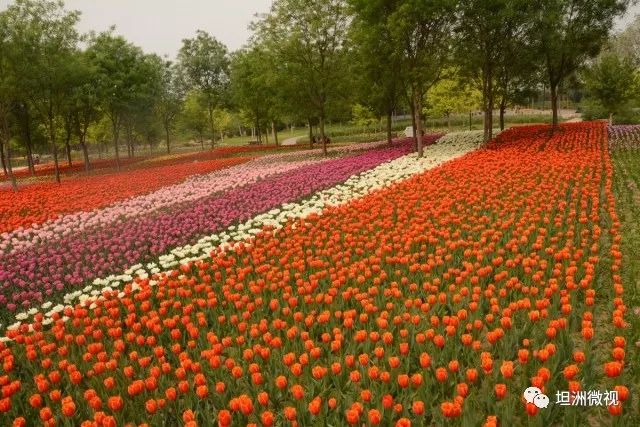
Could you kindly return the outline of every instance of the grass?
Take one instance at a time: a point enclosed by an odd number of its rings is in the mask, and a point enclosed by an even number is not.
[[[622,240],[621,245],[621,250],[623,254],[623,264],[620,272],[625,289],[625,299],[628,310],[624,317],[631,324],[625,335],[627,341],[626,374],[633,401],[629,410],[631,417],[629,425],[640,425],[640,414],[638,394],[640,390],[640,338],[637,334],[640,330],[640,316],[634,312],[640,304],[640,145],[628,147],[618,147],[611,150],[611,156],[614,168],[613,187],[617,212],[621,225]]]

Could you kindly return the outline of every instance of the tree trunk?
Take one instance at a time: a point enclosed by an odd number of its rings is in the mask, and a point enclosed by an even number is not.
[[[417,127],[415,111],[415,97],[412,92],[410,103],[411,116],[412,122],[412,127],[414,143],[414,148],[417,152],[418,148]]]
[[[485,77],[485,84],[486,92],[484,95],[485,100],[484,123],[484,141],[486,142],[492,139],[493,123],[493,110],[494,104],[493,83],[493,79],[491,73],[487,71],[488,75]]]
[[[451,113],[449,113],[446,115],[447,121],[447,128],[450,133],[451,129]]]
[[[5,177],[9,176],[5,159],[4,143],[0,138],[0,162],[2,166],[3,172]]]
[[[85,171],[88,174],[90,170],[90,163],[87,145],[86,144],[85,138],[84,136],[80,138],[80,144],[82,149],[84,161]]]
[[[612,112],[609,113],[609,118],[608,123],[609,125],[613,125],[613,119],[614,113]]]
[[[21,130],[27,150],[27,163],[29,172],[33,177],[35,174],[35,165],[33,159],[33,145],[31,135],[31,131],[30,127],[31,125],[30,114],[28,108],[25,104],[19,104],[18,107],[18,115],[20,120]]]
[[[272,132],[276,147],[277,146],[279,145],[278,137],[278,133],[276,128],[275,121],[272,121],[271,126],[272,124]]]
[[[265,132],[264,132],[266,144],[268,145],[269,143],[269,133],[267,128],[265,126]]]
[[[309,138],[310,148],[313,149],[313,130],[312,119],[310,118],[308,119],[309,127]]]
[[[71,150],[70,141],[71,135],[69,131],[66,135],[65,143],[65,147],[68,165],[68,166],[72,166]]]
[[[505,127],[505,117],[506,103],[506,99],[503,97],[501,100],[500,107],[500,111],[499,120],[500,130],[503,131]]]
[[[7,169],[8,173],[11,183],[13,191],[17,191],[17,182],[14,174],[13,173],[11,155],[10,137],[8,127],[8,126],[5,122],[5,134],[7,142],[5,145],[6,147],[6,155]]]
[[[203,133],[199,133],[199,135],[201,146],[202,151],[206,150],[205,149],[204,144],[204,138]]]
[[[327,142],[325,134],[325,122],[324,113],[321,113],[319,120],[320,137],[322,142],[322,145],[323,155],[327,156]]]
[[[473,112],[469,111],[469,131],[473,130],[472,129],[472,113]]]
[[[209,106],[208,109],[210,125],[211,136],[211,140],[210,145],[211,143],[211,148],[213,151],[215,140],[215,124],[213,114],[213,106]]]
[[[112,120],[112,133],[114,146],[115,150],[116,164],[117,170],[120,171],[121,165],[120,166],[119,147],[119,129],[116,122]]]
[[[54,162],[55,178],[57,183],[60,183],[60,174],[58,160],[58,148],[56,142],[55,134],[56,130],[54,124],[54,118],[50,108],[48,120],[49,127],[48,132],[49,130],[49,138],[53,153],[54,158]]]
[[[165,129],[166,141],[167,154],[170,154],[170,133],[169,126],[167,125],[165,125]]]
[[[558,123],[558,91],[557,93],[558,85],[556,84],[551,84],[550,87],[551,98],[552,110],[552,124],[554,128],[557,127]]]
[[[256,139],[261,146],[262,143],[262,137],[261,130],[258,117],[257,119],[256,117],[256,127],[255,125],[256,133]]]
[[[417,143],[417,150],[419,158],[423,157],[424,151],[423,147],[422,128],[421,112],[422,108],[421,96],[418,91],[414,91],[414,104],[415,116]]]
[[[392,145],[392,113],[393,112],[389,111],[387,112],[386,123],[387,141],[389,145]]]

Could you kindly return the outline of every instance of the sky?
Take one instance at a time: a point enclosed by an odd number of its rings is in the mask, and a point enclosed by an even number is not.
[[[236,50],[246,43],[251,33],[247,27],[255,18],[255,14],[268,12],[273,0],[64,0],[65,7],[70,10],[78,10],[82,12],[78,28],[80,32],[99,31],[107,30],[111,25],[116,25],[116,33],[122,35],[131,42],[139,46],[147,53],[154,53],[174,59],[184,39],[194,37],[197,29],[205,30],[227,45],[230,50]],[[13,0],[0,0],[0,10],[4,10]]]
[[[154,53],[174,59],[181,45],[182,39],[193,37],[198,29],[205,30],[227,45],[230,50],[236,50],[246,43],[250,35],[248,26],[255,18],[255,14],[268,12],[273,0],[64,0],[68,9],[78,10],[82,12],[79,29],[82,32],[107,30],[111,25],[116,25],[116,32],[143,49],[146,53]],[[630,9],[624,17],[618,20],[615,26],[616,31],[624,29],[640,12],[640,4]],[[13,1],[7,0],[0,0],[0,11]]]

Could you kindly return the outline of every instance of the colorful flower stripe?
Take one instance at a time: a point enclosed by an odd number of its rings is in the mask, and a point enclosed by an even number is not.
[[[104,208],[68,214],[53,220],[27,228],[22,228],[0,235],[0,254],[24,250],[44,242],[49,244],[56,239],[72,234],[82,233],[87,229],[94,226],[106,226],[143,215],[147,215],[159,209],[165,209],[177,204],[194,201],[221,191],[246,185],[275,174],[280,173],[328,160],[319,149],[289,152],[260,157],[251,161],[203,175],[192,175],[182,183],[162,188],[151,193],[127,199]],[[328,151],[332,155],[341,155],[373,148],[380,145],[380,142],[373,144],[357,144],[339,147],[333,147]]]
[[[629,148],[640,148],[640,125],[614,125],[608,127],[609,143],[610,148],[614,149]]]
[[[128,266],[138,263],[146,263],[174,247],[184,245],[228,226],[237,221],[244,221],[259,213],[266,211],[283,203],[294,201],[311,193],[343,181],[353,174],[367,170],[383,162],[406,154],[410,149],[410,143],[401,143],[393,147],[369,151],[363,154],[339,159],[283,174],[238,189],[190,203],[173,206],[171,210],[125,221],[106,228],[87,229],[84,233],[66,236],[49,245],[44,244],[32,249],[3,256],[0,260],[0,302],[5,308],[2,318],[20,306],[26,308],[44,301],[57,292],[91,282],[95,278],[122,271]]]
[[[235,155],[269,151],[284,151],[286,152],[301,148],[293,146],[283,147],[273,145],[256,145],[252,146],[241,146],[223,147],[212,150],[176,154],[160,156],[139,156],[131,158],[120,158],[121,167],[126,167],[134,164],[136,168],[143,166],[167,166],[190,161],[214,160]],[[104,173],[111,169],[115,170],[116,166],[116,159],[91,159],[91,168],[93,173],[99,172]],[[84,163],[80,161],[75,161],[70,167],[67,163],[61,162],[59,166],[60,174],[67,175],[78,173],[84,171]],[[53,163],[35,165],[36,176],[44,176],[53,175],[55,171]],[[30,172],[25,168],[16,170],[15,176],[19,178],[23,178],[31,176]],[[6,176],[2,175],[0,181],[6,180]]]
[[[105,227],[119,223],[182,203],[191,202],[214,194],[218,192],[246,185],[275,174],[285,172],[318,163],[324,159],[284,162],[273,162],[266,164],[258,159],[208,174],[192,176],[182,183],[166,187],[145,195],[131,198],[107,207],[87,212],[83,211],[66,215],[31,228],[15,230],[4,235],[0,244],[0,253],[9,254],[18,251],[22,251],[42,243],[49,244],[65,236],[81,233],[93,227]]]
[[[9,189],[0,190],[0,233],[11,231],[19,227],[28,227],[56,218],[62,214],[82,210],[90,210],[105,206],[132,196],[143,194],[181,181],[190,175],[205,173],[242,163],[251,158],[230,158],[167,166],[130,171],[107,175],[101,175],[65,180],[62,184],[52,183],[42,183],[25,186],[16,193]]]
[[[134,277],[147,278],[178,265],[208,258],[212,251],[233,249],[240,241],[246,245],[252,237],[261,232],[264,226],[268,226],[276,230],[292,219],[305,217],[311,214],[321,214],[324,207],[344,204],[373,191],[399,182],[413,175],[435,167],[460,156],[476,148],[483,138],[482,133],[462,133],[454,137],[448,135],[439,139],[437,144],[425,147],[425,158],[417,159],[413,153],[382,164],[365,172],[351,177],[344,183],[320,192],[298,203],[287,203],[260,215],[237,226],[232,226],[221,232],[200,239],[197,243],[174,249],[168,254],[160,256],[158,263],[139,264],[131,267],[122,274],[95,279],[91,285],[63,296],[64,303],[72,308],[75,302],[94,301],[106,290],[110,291],[118,288],[124,283],[132,281]],[[50,324],[52,314],[63,312],[65,305],[46,302],[41,307],[44,316],[43,324]],[[39,312],[36,308],[15,315],[18,323],[10,325],[8,329],[15,329],[22,323],[30,323]]]
[[[565,125],[552,138],[531,136],[528,131],[507,132],[501,143],[341,206],[327,208],[322,215],[293,221],[276,233],[259,233],[249,247],[214,255],[209,259],[156,278],[155,286],[143,279],[121,291],[105,292],[101,300],[57,314],[53,328],[43,331],[39,323],[8,333],[15,342],[1,345],[3,395],[0,405],[6,419],[54,421],[79,425],[123,425],[127,422],[178,425],[281,425],[287,423],[344,425],[414,423],[438,426],[467,415],[476,421],[482,412],[504,425],[523,425],[538,409],[521,403],[523,386],[535,385],[553,397],[555,391],[580,389],[598,384],[618,391],[623,402],[630,394],[617,378],[624,370],[624,338],[611,336],[613,361],[594,366],[592,304],[616,291],[613,328],[624,327],[621,285],[595,293],[592,272],[608,266],[601,259],[599,242],[612,231],[600,214],[605,211],[615,220],[610,190],[611,168],[604,147],[606,135],[602,124]],[[544,423],[559,423],[564,414],[547,410]],[[593,413],[580,410],[576,424],[584,424]]]

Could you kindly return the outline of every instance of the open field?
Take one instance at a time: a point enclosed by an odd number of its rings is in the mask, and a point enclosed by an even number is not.
[[[146,423],[159,426],[189,424],[260,425],[390,425],[410,420],[427,425],[635,425],[639,422],[638,399],[630,391],[638,386],[637,245],[638,130],[593,122],[561,125],[553,134],[548,126],[521,126],[505,131],[485,146],[480,131],[425,136],[425,158],[416,159],[411,139],[331,147],[327,158],[317,150],[260,152],[197,163],[213,166],[180,176],[178,160],[116,174],[116,181],[150,185],[140,193],[121,192],[113,182],[84,203],[64,193],[78,182],[90,187],[93,177],[67,179],[58,187],[65,209],[31,205],[28,185],[20,202],[31,224],[9,221],[0,237],[0,320],[5,336],[0,344],[3,420],[40,419],[64,425]],[[559,392],[602,390],[600,406],[561,406]],[[523,401],[523,390],[535,385],[551,400],[547,409]],[[154,173],[170,181],[151,181]]]

